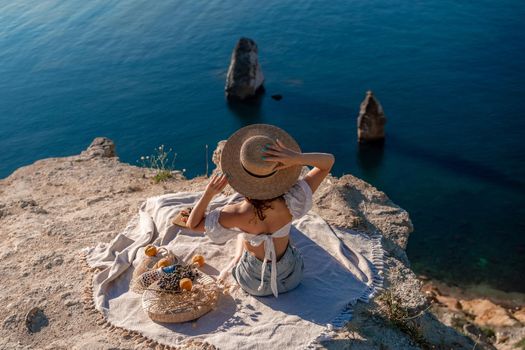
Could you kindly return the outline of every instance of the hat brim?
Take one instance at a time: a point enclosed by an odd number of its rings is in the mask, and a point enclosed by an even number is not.
[[[299,145],[287,132],[275,126],[267,124],[252,124],[238,130],[228,138],[222,151],[220,161],[222,172],[229,176],[228,181],[231,187],[239,193],[247,197],[261,200],[274,198],[283,194],[287,191],[295,184],[299,177],[301,172],[302,166],[298,165],[279,170],[267,177],[256,177],[250,174],[244,169],[240,160],[240,155],[241,147],[245,140],[253,136],[260,135],[266,136],[274,140],[278,139],[287,147],[296,152],[301,152]]]

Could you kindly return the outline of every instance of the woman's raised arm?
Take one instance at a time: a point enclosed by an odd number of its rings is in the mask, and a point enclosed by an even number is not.
[[[295,165],[308,165],[313,167],[304,178],[310,187],[313,193],[315,192],[322,181],[329,173],[335,161],[335,157],[329,153],[304,153],[296,152],[288,148],[278,139],[276,143],[267,146],[264,153],[263,160],[281,163],[275,168],[277,170],[286,168]]]
[[[305,175],[304,179],[310,187],[313,193],[315,192],[321,183],[324,179],[329,173],[335,161],[335,157],[329,153],[301,153],[300,157],[302,165],[309,165],[314,167]]]
[[[208,205],[215,195],[219,194],[226,185],[227,183],[227,177],[223,174],[220,175],[214,174],[211,179],[206,188],[203,195],[195,206],[192,210],[186,224],[188,228],[202,232],[204,231],[204,221],[205,215],[204,215]]]

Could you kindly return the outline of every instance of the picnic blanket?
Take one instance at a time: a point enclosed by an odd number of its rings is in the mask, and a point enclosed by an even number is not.
[[[141,305],[141,296],[128,289],[134,267],[139,263],[142,248],[149,244],[166,247],[187,263],[196,254],[204,255],[206,262],[201,271],[215,277],[228,266],[235,253],[235,237],[224,244],[214,243],[204,234],[173,226],[170,221],[179,210],[196,204],[203,192],[179,192],[149,198],[141,205],[138,213],[129,223],[127,227],[110,242],[83,249],[88,265],[92,268],[96,268],[92,283],[92,298],[95,308],[101,312],[106,322],[116,327],[131,331],[159,344],[178,347],[187,344],[210,344],[220,349],[296,349],[315,348],[321,341],[330,339],[338,328],[343,327],[351,318],[353,305],[359,301],[366,302],[382,285],[383,250],[381,244],[381,236],[332,226],[312,211],[294,222],[290,234],[291,241],[304,255],[304,275],[301,284],[292,291],[274,296],[254,297],[238,287],[225,294],[221,293],[216,308],[195,321],[175,324],[157,323],[148,318]],[[230,196],[218,195],[211,201],[208,210],[241,200],[243,197],[236,193]],[[225,281],[233,286],[237,285],[230,272]]]

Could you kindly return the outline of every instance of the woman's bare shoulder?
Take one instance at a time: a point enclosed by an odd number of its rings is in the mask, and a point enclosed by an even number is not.
[[[234,203],[236,204],[231,204],[224,206],[221,210],[221,214],[219,220],[222,226],[230,228],[235,227],[241,228],[246,223],[247,219],[249,213],[244,206],[241,205],[241,203]]]
[[[233,204],[229,204],[222,207],[221,211],[222,213],[235,214],[242,214],[245,210],[242,205],[242,203],[235,203]]]

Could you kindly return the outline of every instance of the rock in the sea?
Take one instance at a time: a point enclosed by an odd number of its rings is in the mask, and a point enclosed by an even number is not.
[[[225,89],[228,100],[243,100],[255,97],[258,93],[263,91],[263,87],[264,77],[258,61],[258,49],[256,44],[252,39],[246,38],[240,38],[232,53],[230,65],[228,70]]]
[[[372,142],[383,141],[385,137],[384,125],[386,124],[386,118],[384,114],[383,109],[379,102],[374,95],[372,91],[367,91],[367,94],[360,106],[360,111],[357,122],[358,142]]]
[[[108,138],[104,137],[96,137],[87,149],[81,153],[81,157],[82,156],[86,158],[105,157],[116,157],[115,146],[114,142]]]

